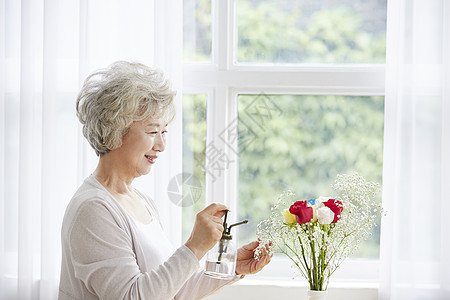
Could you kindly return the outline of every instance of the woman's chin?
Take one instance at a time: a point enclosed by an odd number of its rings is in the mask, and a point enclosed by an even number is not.
[[[143,168],[139,168],[135,170],[135,178],[137,178],[141,176],[146,175],[150,173],[152,168],[151,167],[150,165],[149,167]]]
[[[146,168],[142,174],[142,175],[146,175],[150,173],[152,168],[151,164],[148,168]]]

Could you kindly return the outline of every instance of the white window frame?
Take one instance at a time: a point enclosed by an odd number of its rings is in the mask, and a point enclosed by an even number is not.
[[[285,64],[281,65],[271,64],[244,64],[236,63],[235,57],[237,46],[236,12],[237,0],[212,0],[212,42],[211,63],[196,63],[184,62],[183,67],[183,93],[192,94],[207,94],[208,98],[207,113],[207,136],[206,145],[213,142],[216,147],[221,147],[232,161],[238,162],[238,156],[218,137],[231,121],[237,118],[237,103],[239,94],[264,94],[327,95],[372,96],[385,96],[385,66],[378,64],[340,64],[336,65],[326,64]],[[210,176],[206,175],[206,204],[213,202],[219,202],[227,204],[231,210],[236,211],[238,185],[237,181],[238,175],[237,163],[232,163],[222,175],[214,180]],[[379,264],[377,260],[347,260],[339,269],[333,277],[332,283],[341,284],[350,281],[352,286],[357,281],[367,288],[373,288],[377,286]],[[288,262],[283,259],[277,259],[269,265],[268,270],[259,275],[254,275],[254,279],[267,280],[274,275],[281,280],[286,279],[282,277],[286,269],[290,269]],[[238,145],[233,145],[236,150]]]

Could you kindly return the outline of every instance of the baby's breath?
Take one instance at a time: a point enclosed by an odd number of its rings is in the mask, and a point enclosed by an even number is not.
[[[347,257],[359,248],[361,242],[369,238],[375,223],[377,215],[383,212],[380,204],[376,203],[374,199],[379,188],[379,183],[366,182],[363,177],[355,173],[351,175],[339,174],[332,186],[335,192],[335,199],[341,201],[344,208],[341,214],[341,218],[335,223],[324,225],[314,222],[303,224],[287,224],[284,220],[282,212],[293,204],[295,200],[295,194],[290,191],[281,193],[272,209],[270,217],[257,224],[257,237],[261,245],[255,250],[255,257],[259,259],[266,253],[270,255],[276,252],[285,254],[294,264],[308,281],[312,290],[326,290],[330,277],[343,261]]]

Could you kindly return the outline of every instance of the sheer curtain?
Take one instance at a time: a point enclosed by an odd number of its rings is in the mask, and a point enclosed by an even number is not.
[[[383,204],[387,211],[387,215],[382,222],[381,251],[381,272],[380,299],[450,299],[450,238],[448,190],[450,183],[450,0],[388,0],[386,83],[385,146],[383,181],[384,185]]]
[[[126,60],[137,61],[164,69],[172,80],[178,92],[176,103],[180,108],[181,90],[181,0],[159,1],[138,0],[134,1],[107,0],[97,1],[80,0],[76,1],[43,0],[37,1],[0,0],[0,252],[0,299],[56,299],[60,268],[60,227],[66,205],[81,182],[95,167],[97,159],[83,138],[75,114],[75,101],[77,93],[86,75],[98,68],[104,67],[116,60]],[[165,187],[170,177],[181,171],[181,114],[179,114],[171,129],[168,148],[153,172],[159,172],[158,176],[153,175],[140,179],[136,184],[159,203],[163,217],[169,214],[174,218],[164,218],[165,226],[175,244],[179,241],[179,209],[169,204]]]

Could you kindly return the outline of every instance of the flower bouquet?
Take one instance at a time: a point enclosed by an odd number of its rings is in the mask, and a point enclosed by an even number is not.
[[[343,261],[347,257],[357,249],[361,243],[370,236],[372,227],[376,225],[376,217],[382,210],[381,205],[373,201],[380,184],[368,182],[361,176],[357,174],[351,175],[338,175],[336,181],[332,186],[336,193],[335,197],[320,197],[316,199],[295,201],[295,194],[291,192],[285,192],[280,195],[277,202],[272,208],[272,212],[269,218],[259,223],[257,229],[257,236],[261,245],[255,250],[255,257],[259,259],[266,251],[270,254],[277,252],[285,254],[295,265],[300,271],[303,277],[307,279],[310,291],[326,291],[331,276]]]

